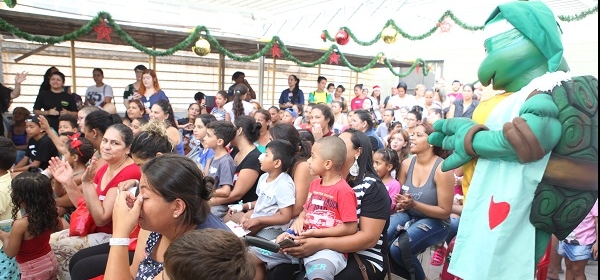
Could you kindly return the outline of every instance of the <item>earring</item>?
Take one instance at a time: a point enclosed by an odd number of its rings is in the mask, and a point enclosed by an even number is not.
[[[350,175],[353,176],[358,176],[359,172],[359,167],[357,162],[358,156],[355,156],[355,160],[349,171]]]
[[[177,218],[179,216],[176,214],[175,213],[174,218]]]

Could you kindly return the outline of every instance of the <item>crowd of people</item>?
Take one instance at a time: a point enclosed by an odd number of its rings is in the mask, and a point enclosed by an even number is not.
[[[8,126],[6,137],[0,137],[0,220],[11,220],[12,229],[0,231],[0,240],[4,245],[0,258],[7,264],[0,276],[14,279],[91,279],[102,275],[108,279],[292,279],[299,273],[310,279],[383,279],[391,272],[401,275],[413,272],[416,280],[427,278],[417,257],[429,247],[436,248],[430,261],[432,265],[443,265],[447,247],[456,234],[464,197],[461,168],[443,173],[440,164],[447,155],[445,151],[428,143],[427,138],[433,131],[433,123],[439,119],[459,117],[471,118],[480,98],[474,86],[453,81],[451,92],[416,84],[413,95],[402,81],[384,98],[380,87],[353,86],[355,97],[348,101],[343,97],[346,87],[329,83],[326,77],[318,76],[314,91],[302,91],[299,77],[291,74],[276,106],[263,108],[243,72],[234,72],[229,90],[215,92],[214,104],[208,104],[205,93],[198,92],[188,107],[186,117],[178,119],[153,70],[139,64],[134,69],[136,81],[124,88],[123,101],[127,109],[123,116],[116,114],[114,88],[103,83],[103,69],[93,69],[94,85],[90,86],[81,100],[65,84],[65,76],[54,67],[48,69],[31,114],[28,108],[13,108],[13,123]],[[251,235],[281,243],[281,253],[274,253],[251,245],[248,250],[225,223],[232,221]],[[0,111],[10,108],[10,100],[18,97],[27,73],[19,73],[15,79],[16,89],[3,88],[0,97]],[[72,214],[86,207],[91,226],[85,233],[74,235]],[[405,232],[411,241],[407,246],[401,241],[400,232]]]

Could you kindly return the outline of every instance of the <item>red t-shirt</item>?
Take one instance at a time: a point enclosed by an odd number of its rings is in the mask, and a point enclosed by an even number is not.
[[[303,207],[306,212],[305,218],[309,225],[307,229],[330,228],[346,222],[358,222],[357,211],[357,199],[354,191],[345,180],[341,179],[333,185],[329,186],[322,186],[320,178],[312,181],[310,185],[307,199]]]
[[[16,256],[16,261],[20,264],[36,259],[45,255],[50,252],[51,248],[49,242],[51,231],[52,230],[48,230],[35,237],[29,240],[22,240],[21,245],[19,251]]]
[[[366,97],[361,99],[362,98],[356,97],[351,100],[351,110],[358,110],[363,109],[363,104]]]
[[[139,180],[141,176],[140,168],[135,164],[131,164],[125,167],[109,182],[104,190],[101,190],[100,184],[104,175],[108,168],[108,164],[104,164],[97,172],[94,178],[94,183],[96,186],[96,191],[98,195],[100,200],[103,201],[109,189],[116,187],[119,183],[127,180],[134,179]],[[95,232],[102,232],[112,234],[112,221],[108,224],[97,228],[96,227]]]

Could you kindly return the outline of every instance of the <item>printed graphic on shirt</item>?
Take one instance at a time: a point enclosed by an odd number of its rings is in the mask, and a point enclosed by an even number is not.
[[[309,202],[307,209],[307,213],[305,218],[308,223],[308,229],[313,229],[330,228],[338,225],[344,223],[336,216],[336,212],[339,208],[338,202],[332,195],[320,192],[316,192],[309,193],[309,197],[307,198]]]

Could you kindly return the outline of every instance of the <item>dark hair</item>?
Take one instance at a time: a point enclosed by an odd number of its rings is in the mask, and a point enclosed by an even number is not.
[[[443,118],[444,120],[444,116],[442,112],[442,109],[438,108],[430,108],[428,112],[430,113],[439,114],[442,120]]]
[[[291,77],[293,77],[296,82],[296,83],[293,89],[292,90],[293,95],[292,97],[292,101],[297,100],[295,101],[299,102],[298,98],[299,90],[299,86],[300,80],[297,76],[292,74]]]
[[[194,96],[194,100],[198,101],[201,100],[205,99],[205,95],[204,93],[199,91],[200,92],[197,92]]]
[[[255,119],[247,115],[243,115],[236,118],[234,122],[236,129],[241,127],[245,137],[249,142],[253,143],[257,141],[260,136],[260,132],[262,125],[254,120]]]
[[[357,87],[361,89],[362,91],[363,87],[363,84],[357,84],[353,87],[356,88],[357,88]]]
[[[329,89],[330,87],[334,87],[335,90],[335,86],[334,83],[329,83],[326,88]]]
[[[210,207],[208,201],[210,199],[214,184],[214,179],[211,177],[204,177],[201,171],[193,160],[184,156],[176,154],[167,154],[148,160],[142,167],[142,172],[148,183],[148,187],[161,196],[164,201],[168,202],[172,202],[176,199],[180,199],[185,202],[185,210],[182,214],[182,229],[192,225],[202,224],[210,213]]]
[[[72,155],[78,155],[78,163],[86,164],[92,157],[95,151],[93,144],[89,140],[82,136],[81,136],[76,139],[82,143],[77,147],[72,146],[73,139],[68,140],[65,145],[68,151]]]
[[[311,147],[314,145],[315,140],[314,136],[310,130],[308,129],[299,129],[298,131],[300,138],[303,142],[307,142],[310,143]],[[310,154],[310,149],[308,154],[309,156]]]
[[[18,175],[12,180],[11,187],[12,215],[12,219],[16,220],[21,204],[25,204],[25,211],[28,215],[28,226],[27,230],[31,236],[36,237],[49,230],[54,231],[58,224],[58,214],[51,184],[49,178],[38,172],[35,167],[31,167],[28,172],[24,172]]]
[[[341,88],[343,93],[344,91],[345,93],[345,87],[342,85],[338,85],[337,88]]]
[[[278,112],[280,111],[279,107],[275,106],[272,106],[268,108],[268,110],[275,109],[277,113]]]
[[[433,153],[438,156],[442,158],[442,159],[446,159],[447,158],[449,154],[447,150],[446,150],[441,147],[433,145]],[[433,126],[431,124],[427,123],[422,123],[417,125],[417,126],[421,126],[424,127],[426,133],[429,135],[434,132]]]
[[[299,115],[297,116],[301,116],[303,115],[303,111],[304,105],[299,103],[297,104],[293,104],[297,106],[298,110],[297,114]]]
[[[467,83],[468,84],[464,84],[463,86],[464,87],[462,88],[467,87],[471,88],[472,91],[475,92],[475,88],[473,84]]]
[[[399,89],[399,88],[403,88],[405,91],[406,92],[408,87],[406,83],[401,81],[402,82],[399,82],[396,88]]]
[[[142,71],[147,70],[147,67],[144,65],[140,65],[142,64],[138,65],[134,68],[134,71],[138,70]]]
[[[327,78],[323,76],[318,76],[317,82],[319,83],[323,80],[327,81]]]
[[[0,169],[6,171],[10,169],[15,163],[17,156],[17,151],[16,147],[12,141],[8,138],[0,135]]]
[[[286,140],[282,139],[276,139],[271,141],[266,145],[266,149],[271,151],[274,160],[281,160],[281,172],[288,172],[292,166],[294,154],[294,148],[290,142]]]
[[[209,279],[222,279],[253,280],[255,271],[249,255],[250,254],[246,247],[236,235],[228,231],[220,229],[205,228],[201,230],[193,230],[186,233],[172,242],[168,247],[164,254],[164,270],[166,275],[171,279],[186,280]],[[199,267],[198,263],[203,263]]]
[[[70,124],[72,128],[78,128],[77,119],[78,118],[74,116],[69,114],[64,114],[59,116],[59,122],[62,121],[68,121]]]
[[[228,100],[229,96],[227,91],[223,90],[219,90],[216,94],[217,95],[221,95],[221,97],[222,97],[226,100]]]
[[[331,130],[335,122],[335,117],[332,112],[330,107],[328,105],[324,104],[317,104],[313,106],[311,111],[316,109],[321,111],[325,119],[329,119],[328,124],[328,129]]]
[[[407,114],[411,114],[415,115],[415,116],[417,120],[417,121],[421,121],[422,120],[422,116],[421,112],[420,112],[416,110],[412,110],[407,113]]]
[[[60,133],[59,137],[60,136],[66,136],[70,137],[75,134],[75,133],[71,131],[68,131]]]
[[[107,128],[114,124],[122,124],[121,117],[117,114],[111,114],[103,110],[98,110],[90,113],[86,116],[85,121],[85,127],[89,130],[96,129],[102,134],[106,133]]]
[[[353,177],[349,174],[346,180],[351,187],[355,186],[357,184],[361,183],[366,175],[372,176],[376,178],[379,178],[373,166],[372,151],[371,143],[369,137],[364,133],[353,128],[348,128],[341,134],[347,133],[351,134],[351,141],[354,149],[361,149],[360,155],[356,161],[359,167],[359,173],[357,177]]]
[[[222,139],[223,141],[223,146],[224,146],[228,145],[235,136],[236,132],[236,129],[234,125],[229,121],[222,120],[220,121],[213,121],[209,123],[206,127],[208,129],[213,129],[214,133],[217,138],[218,139]]]
[[[149,121],[149,120],[143,117],[138,117],[140,118],[136,118],[133,120],[138,120],[138,121],[142,126],[148,123]]]
[[[119,124],[114,124],[107,128],[107,130],[112,128],[113,129],[117,130],[121,136],[123,141],[124,142],[126,147],[132,146],[131,145],[133,141],[133,133],[130,127],[127,126],[121,123],[117,123]]]
[[[93,72],[97,71],[101,73],[102,76],[104,76],[103,70],[100,68],[95,68],[94,67]]]
[[[142,112],[144,115],[145,113],[145,109],[146,109],[144,104],[143,103],[140,99],[133,99],[129,100],[129,105],[131,105],[133,103],[135,103]],[[130,119],[126,112],[124,118],[130,121],[130,122],[134,120]],[[126,111],[127,111],[128,108],[126,108]]]
[[[271,120],[271,116],[269,112],[268,111],[268,110],[263,109],[259,109],[255,111],[255,115],[257,113],[259,113],[265,116],[266,121],[270,121]]]
[[[396,176],[397,178],[400,173],[400,161],[398,153],[396,151],[389,148],[384,148],[377,150],[377,152],[376,153],[381,155],[386,164],[392,164],[393,170],[397,171],[396,172]]]
[[[422,114],[424,110],[424,108],[419,105],[414,105],[411,109],[411,111],[415,111],[420,113],[422,116]]]
[[[130,150],[130,153],[140,159],[145,160],[156,157],[157,153],[167,154],[175,152],[174,151],[175,144],[171,142],[170,138],[168,136],[166,128],[161,122],[153,121],[144,125],[141,132],[133,138]]]
[[[243,104],[243,100],[242,96],[246,95],[249,91],[249,90],[247,86],[243,84],[239,84],[234,88],[233,103],[232,105],[235,118],[246,114],[245,113]]]
[[[156,101],[153,106],[158,105],[165,114],[168,114],[167,120],[167,124],[172,127],[177,128],[173,109],[169,101],[163,99],[159,99],[161,100]]]
[[[291,168],[288,169],[288,174],[293,177],[293,174],[298,163],[305,161],[310,157],[312,146],[314,142],[314,136],[312,142],[301,139],[301,132],[291,125],[282,123],[274,126],[268,131],[273,139],[282,139],[288,141],[292,146],[292,150],[294,155],[291,164]],[[311,136],[313,134],[309,132]]]
[[[50,84],[49,82],[52,72],[53,69],[56,69],[57,72],[59,70],[54,66],[50,66],[52,67],[48,68],[44,75],[44,78],[42,83],[40,86],[39,92],[50,90]],[[64,82],[64,79],[63,80]]]
[[[243,75],[244,76],[245,76],[244,72],[238,71],[236,71],[232,76],[232,80],[236,80],[238,78]]]
[[[60,71],[58,72],[51,73],[49,77],[51,78],[52,76],[56,75],[60,77],[62,80],[64,84],[66,77],[65,79],[65,75],[61,72]]]
[[[452,84],[455,83],[460,83],[460,81],[458,80],[453,80]]]
[[[354,114],[358,116],[361,121],[365,121],[367,124],[367,131],[372,129],[374,125],[374,121],[372,115],[369,111],[362,109],[360,110],[358,110],[354,111]]]
[[[208,126],[211,123],[217,121],[216,117],[214,115],[210,114],[201,114],[196,118],[199,119],[200,119],[204,125],[204,126]]]

